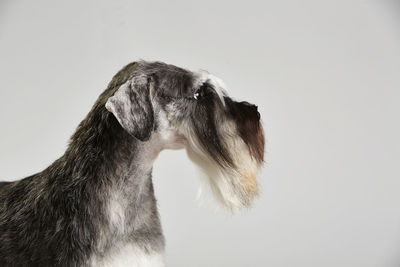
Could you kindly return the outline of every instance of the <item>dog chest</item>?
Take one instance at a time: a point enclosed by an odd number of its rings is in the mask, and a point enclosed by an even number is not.
[[[153,251],[148,251],[133,244],[128,244],[122,247],[116,248],[113,251],[102,257],[97,256],[93,256],[90,261],[90,266],[95,267],[164,267],[164,262],[162,253]]]

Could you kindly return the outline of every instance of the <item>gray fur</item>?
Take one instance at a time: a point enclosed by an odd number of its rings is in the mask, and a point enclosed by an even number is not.
[[[163,127],[158,113],[167,111],[171,104],[178,108],[172,117],[168,116],[170,123],[181,123],[185,121],[192,121],[190,125],[196,125],[200,140],[206,151],[216,154],[216,160],[221,160],[221,165],[230,167],[230,157],[218,135],[212,118],[213,114],[223,114],[227,117],[229,112],[222,113],[221,102],[211,97],[197,102],[192,97],[194,92],[200,88],[193,88],[195,76],[189,71],[162,63],[135,62],[126,66],[116,74],[106,89],[99,97],[90,112],[77,128],[64,155],[43,171],[18,181],[0,183],[0,266],[89,266],[92,257],[102,258],[107,256],[113,248],[127,244],[134,244],[147,252],[162,252],[164,248],[164,241],[155,199],[151,175],[153,159],[163,147],[157,138]],[[196,112],[208,115],[210,120],[195,124]],[[198,105],[210,105],[210,115],[207,109]]]
[[[118,89],[113,96],[109,98],[106,104],[106,108],[115,115],[117,119],[124,129],[133,136],[142,141],[148,140],[154,125],[153,108],[150,99],[150,89],[149,91],[150,82],[148,77],[144,75],[139,75],[129,80]]]

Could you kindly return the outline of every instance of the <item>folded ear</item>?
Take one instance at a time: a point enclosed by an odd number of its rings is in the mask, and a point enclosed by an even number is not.
[[[116,118],[122,127],[130,134],[141,141],[145,141],[149,139],[154,125],[154,113],[150,98],[150,93],[151,79],[144,75],[139,75],[129,80],[116,91],[113,96],[108,99],[105,106]]]

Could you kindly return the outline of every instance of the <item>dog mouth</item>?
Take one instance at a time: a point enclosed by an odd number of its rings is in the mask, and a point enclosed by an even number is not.
[[[231,161],[221,161],[221,157],[208,152],[213,149],[206,148],[213,142],[206,142],[201,138],[195,133],[191,132],[184,134],[185,138],[185,147],[189,158],[200,170],[203,178],[206,191],[210,191],[219,204],[223,207],[234,212],[243,208],[248,208],[252,206],[254,200],[259,194],[259,189],[257,177],[263,163],[264,138],[261,126],[255,132],[246,134],[246,138],[258,138],[258,142],[252,142],[243,139],[236,125],[233,121],[225,121],[220,127],[219,137],[225,150],[220,153],[225,153],[227,157]],[[187,130],[191,127],[185,127]],[[263,146],[259,149],[257,146]]]

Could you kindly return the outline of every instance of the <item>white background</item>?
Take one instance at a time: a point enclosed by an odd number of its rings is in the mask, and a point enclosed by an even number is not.
[[[0,5],[0,174],[1,180],[15,180],[42,170],[64,152],[69,137],[112,77],[122,66],[137,59],[160,60],[193,70],[206,69],[222,78],[226,83],[232,96],[259,105],[267,137],[266,162],[260,178],[262,194],[253,209],[235,216],[214,210],[212,205],[198,206],[195,200],[198,182],[195,170],[183,151],[163,151],[154,167],[154,182],[167,243],[166,252],[167,266],[185,267],[196,266],[218,267],[313,266],[400,266],[400,118],[400,3],[395,1],[211,1],[49,1],[2,1]]]

